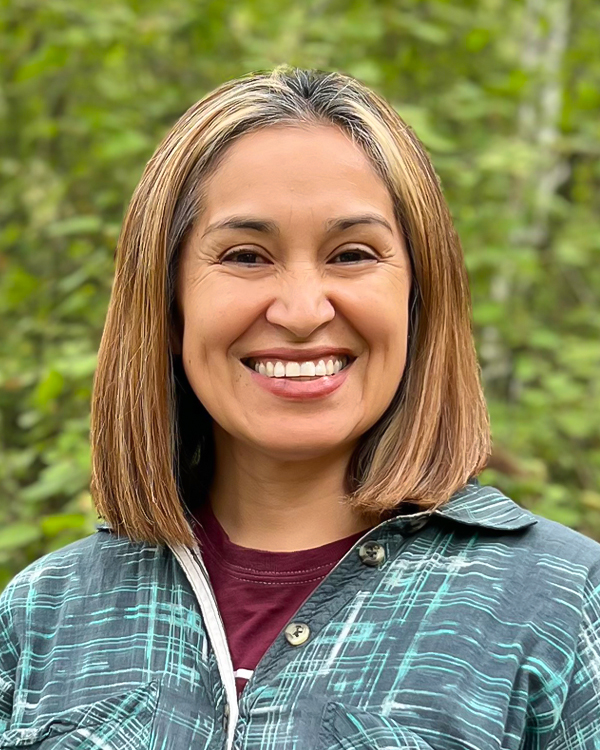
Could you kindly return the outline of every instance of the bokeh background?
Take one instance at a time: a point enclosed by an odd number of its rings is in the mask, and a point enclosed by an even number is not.
[[[476,338],[493,428],[494,456],[481,481],[497,485],[527,508],[600,540],[600,6],[596,0],[243,0],[233,2],[128,0],[1,0],[0,5],[0,139],[0,587],[34,558],[93,532],[96,520],[89,494],[89,403],[96,356],[112,280],[113,254],[124,210],[149,156],[174,121],[193,103],[224,80],[284,63],[350,73],[386,96],[425,144],[439,174],[463,244],[472,287]]]

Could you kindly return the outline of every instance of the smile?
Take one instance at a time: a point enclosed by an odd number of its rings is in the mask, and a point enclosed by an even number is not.
[[[352,366],[357,358],[340,353],[329,357],[325,356],[317,360],[305,360],[299,361],[262,358],[247,358],[240,360],[249,376],[256,386],[276,397],[290,401],[302,402],[326,398],[341,390],[353,370]]]
[[[251,358],[242,360],[243,364],[260,375],[270,378],[294,378],[298,379],[317,378],[335,375],[348,366],[354,360],[350,356],[343,355],[341,356],[311,361],[302,361],[255,359]]]

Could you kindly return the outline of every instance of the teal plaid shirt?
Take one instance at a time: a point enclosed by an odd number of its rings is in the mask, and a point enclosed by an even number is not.
[[[281,632],[264,656],[232,711],[205,611],[175,550],[121,539],[106,528],[36,561],[14,578],[0,598],[0,747],[39,750],[221,750],[389,750],[396,748],[423,750],[600,750],[600,545],[576,532],[520,508],[497,490],[472,482],[436,512],[391,518],[366,533],[298,609],[292,621],[304,625],[309,638],[294,646]]]

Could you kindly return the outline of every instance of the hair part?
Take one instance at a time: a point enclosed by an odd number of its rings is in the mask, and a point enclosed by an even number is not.
[[[92,493],[98,513],[117,531],[135,540],[161,544],[193,544],[189,499],[209,489],[214,465],[211,418],[190,388],[180,361],[171,351],[170,340],[176,315],[175,287],[180,250],[201,212],[204,187],[231,144],[245,134],[265,127],[328,125],[338,127],[363,149],[391,194],[398,224],[405,238],[412,269],[408,354],[402,381],[386,412],[361,439],[350,461],[347,476],[347,502],[362,512],[380,517],[407,502],[424,510],[439,507],[484,468],[490,453],[490,429],[472,334],[470,292],[462,251],[438,178],[422,143],[386,101],[354,78],[339,73],[280,66],[266,73],[249,74],[221,85],[189,109],[174,125],[148,162],[125,215],[117,247],[115,278],[100,348],[92,400]]]

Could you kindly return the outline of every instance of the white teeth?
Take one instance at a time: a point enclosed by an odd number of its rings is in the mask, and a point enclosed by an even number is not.
[[[300,376],[316,376],[316,367],[314,362],[305,362],[300,365]],[[286,375],[287,373],[287,366],[286,368]]]
[[[280,361],[273,363],[269,361],[265,362],[256,362],[253,367],[254,370],[263,376],[280,378],[285,377],[289,378],[300,377],[322,377],[326,375],[330,376],[338,373],[348,361],[347,356],[340,359],[332,358],[326,361],[321,359],[317,363],[309,361],[303,362],[291,361],[284,363]]]
[[[288,362],[285,366],[285,377],[300,377],[300,364],[297,362]]]

